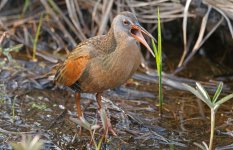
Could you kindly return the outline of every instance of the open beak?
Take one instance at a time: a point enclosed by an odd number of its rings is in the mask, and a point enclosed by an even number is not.
[[[135,24],[131,26],[130,34],[131,32],[131,34],[134,38],[145,46],[153,56],[154,58],[155,56],[155,54],[154,53],[146,41],[142,34],[142,32],[151,38],[156,42],[156,40],[151,34],[138,24],[136,26]]]

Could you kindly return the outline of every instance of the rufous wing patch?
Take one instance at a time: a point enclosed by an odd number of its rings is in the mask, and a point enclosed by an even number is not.
[[[58,70],[56,75],[55,76],[55,81],[59,83],[67,86],[71,86],[73,84],[79,79],[83,72],[88,62],[89,58],[88,56],[81,56],[77,58],[67,59],[64,63]]]

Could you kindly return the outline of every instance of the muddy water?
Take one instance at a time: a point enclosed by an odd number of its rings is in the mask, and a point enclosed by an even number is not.
[[[197,98],[188,92],[175,89],[168,86],[164,86],[164,105],[162,118],[158,114],[159,111],[156,105],[158,102],[158,85],[150,80],[145,80],[132,78],[124,85],[113,90],[105,91],[103,95],[104,106],[108,108],[112,124],[119,136],[116,137],[110,135],[101,148],[106,149],[199,149],[193,144],[204,141],[208,143],[210,131],[210,111],[203,103],[198,102]],[[48,72],[50,64],[43,62],[38,63],[19,61],[4,64],[0,72],[0,149],[12,149],[9,142],[20,142],[22,134],[33,135],[40,135],[41,141],[44,142],[43,149],[78,149],[95,148],[90,141],[90,134],[87,130],[83,129],[81,135],[79,135],[79,126],[70,120],[70,116],[76,117],[76,110],[72,91],[62,88],[53,86],[52,83],[42,77],[37,79],[38,75]],[[214,147],[221,149],[233,149],[233,116],[233,111],[232,100],[220,107],[216,119],[216,133],[214,141]],[[96,103],[93,95],[89,94],[82,94],[82,104],[84,111],[85,118],[90,122],[96,119],[100,120],[96,107]],[[203,75],[193,75],[187,70],[182,75],[206,81],[212,78],[212,74],[203,72]],[[100,140],[102,129],[96,131],[95,137],[96,143]],[[155,78],[140,72],[137,73],[142,75],[142,76],[153,80]],[[194,66],[192,72],[197,72]],[[228,92],[233,90],[228,86]],[[97,124],[102,124],[98,120]],[[67,104],[64,103],[68,100]]]

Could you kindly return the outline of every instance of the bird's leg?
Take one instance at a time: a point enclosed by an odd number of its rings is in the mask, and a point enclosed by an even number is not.
[[[111,124],[110,119],[108,116],[108,115],[105,110],[102,106],[102,104],[101,99],[102,101],[101,94],[103,93],[97,93],[96,95],[96,99],[98,104],[98,108],[100,115],[104,130],[105,130],[105,137],[108,133],[109,130],[113,135],[117,136],[115,135],[117,135],[113,129]]]
[[[83,127],[88,130],[90,131],[92,128],[91,124],[87,122],[83,116],[81,108],[80,98],[80,96],[81,98],[80,93],[75,93],[75,99],[77,110],[77,114],[78,120],[74,120],[74,118],[71,118],[72,121],[73,119],[73,121],[78,123],[80,126],[80,134],[81,132],[81,127]]]
[[[75,93],[75,98],[77,110],[77,115],[79,120],[82,116],[81,104],[80,99],[81,95],[80,97],[80,93]]]
[[[81,106],[80,98],[80,96],[81,98],[80,93],[75,93],[75,99],[77,112],[77,116],[79,120],[81,120],[82,114]],[[80,124],[80,128],[79,132],[80,136],[82,131],[82,127]]]
[[[103,93],[98,93],[96,94],[96,98],[98,105],[98,109],[99,111],[102,107],[102,105],[101,98],[102,100],[101,95]]]

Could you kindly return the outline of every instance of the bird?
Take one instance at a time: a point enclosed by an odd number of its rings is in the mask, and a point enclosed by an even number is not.
[[[145,46],[154,57],[155,56],[152,50],[146,41],[143,35],[144,34],[156,41],[154,37],[146,30],[140,25],[136,15],[130,12],[126,11],[120,13],[114,17],[109,30],[105,35],[101,35],[95,36],[83,41],[76,46],[68,55],[64,61],[59,66],[57,70],[55,75],[54,82],[58,84],[70,87],[74,91],[75,95],[75,99],[77,111],[77,117],[80,122],[85,123],[85,121],[81,107],[80,98],[80,93],[92,93],[96,94],[96,99],[98,106],[98,110],[102,110],[102,105],[101,98],[103,91],[115,88],[125,83],[133,74],[137,70],[140,65],[141,61],[141,56],[140,43]],[[110,131],[114,134],[117,134],[113,131],[110,119],[106,115],[106,125],[106,130]]]

